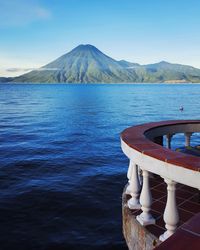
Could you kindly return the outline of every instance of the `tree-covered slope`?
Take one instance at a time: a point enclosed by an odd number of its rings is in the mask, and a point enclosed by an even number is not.
[[[13,79],[10,78],[2,77],[0,77],[0,83],[4,83],[9,81]]]
[[[150,81],[151,82],[158,82],[175,81],[196,82],[200,82],[200,69],[195,68],[190,66],[177,64],[168,63],[168,62],[163,61],[161,62],[142,66],[136,70],[138,76],[142,77],[144,82]]]

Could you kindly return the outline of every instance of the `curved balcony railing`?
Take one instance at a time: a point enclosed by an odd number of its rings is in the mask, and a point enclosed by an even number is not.
[[[152,173],[161,176],[167,184],[167,200],[163,218],[165,223],[166,231],[158,238],[163,241],[173,234],[176,230],[179,219],[178,211],[176,201],[176,183],[180,183],[200,190],[200,157],[189,155],[180,152],[172,151],[170,148],[173,135],[179,133],[183,133],[185,137],[185,146],[189,146],[192,133],[200,132],[200,120],[180,120],[178,121],[168,121],[151,123],[135,126],[124,130],[121,135],[121,146],[124,153],[130,160],[127,176],[129,185],[127,184],[126,193],[132,195],[128,202],[129,209],[140,209],[143,211],[136,218],[142,226],[157,223],[151,214],[151,208],[152,200],[149,181],[149,177]],[[166,141],[166,147],[163,147],[163,139],[165,135]],[[141,177],[141,171],[143,177]]]

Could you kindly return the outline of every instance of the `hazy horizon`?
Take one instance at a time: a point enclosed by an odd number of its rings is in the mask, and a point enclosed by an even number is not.
[[[117,60],[125,60],[142,64],[156,63],[163,60],[168,62],[189,65],[200,68],[200,52],[199,48],[200,36],[197,31],[200,23],[199,11],[200,3],[194,0],[189,1],[185,0],[181,0],[162,2],[158,0],[151,2],[147,0],[137,1],[128,0],[124,2],[117,0],[102,1],[78,0],[68,0],[63,3],[51,2],[44,0],[29,1],[21,0],[10,1],[0,0],[0,30],[1,34],[0,47],[0,76],[14,76],[22,74],[32,69],[38,68],[52,61],[71,50],[80,44],[92,44],[109,56]]]

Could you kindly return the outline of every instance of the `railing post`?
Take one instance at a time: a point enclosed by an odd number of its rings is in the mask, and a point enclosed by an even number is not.
[[[141,207],[140,202],[139,204],[139,199],[138,199],[140,191],[140,184],[138,174],[138,169],[137,165],[133,162],[131,160],[131,175],[129,189],[130,195],[132,196],[131,199],[128,200],[128,207],[131,209],[140,209]]]
[[[192,134],[193,133],[187,132],[183,134],[185,135],[185,144],[186,148],[188,146],[190,146],[190,141]]]
[[[177,209],[175,192],[176,190],[176,182],[173,181],[168,179],[164,179],[167,184],[167,201],[164,213],[165,228],[166,226],[167,231],[158,238],[162,241],[164,241],[165,240],[172,235],[175,231],[177,227],[177,224],[179,220],[178,209]]]
[[[166,137],[166,143],[167,145],[165,146],[169,149],[171,149],[171,140],[173,136],[172,134],[167,134]]]
[[[155,224],[155,220],[150,213],[151,206],[152,202],[152,198],[149,183],[149,172],[145,170],[143,170],[143,184],[141,193],[140,198],[141,209],[143,212],[139,215],[136,218],[142,226],[150,225],[151,224]]]
[[[137,165],[138,169],[138,175],[140,186],[141,188],[143,183],[142,169],[138,166]]]
[[[130,159],[129,164],[129,165],[127,173],[128,183],[125,193],[127,194],[131,194],[130,185],[130,181],[132,173],[132,166],[133,168],[132,163]]]

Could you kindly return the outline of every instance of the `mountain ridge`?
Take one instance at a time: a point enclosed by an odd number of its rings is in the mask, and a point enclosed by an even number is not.
[[[174,64],[164,61],[152,64],[142,65],[124,60],[120,60],[118,61],[106,55],[93,45],[87,44],[85,45],[81,44],[62,56],[38,69],[14,78],[8,78],[9,82],[52,83],[134,83],[153,82],[157,83],[162,82],[200,82],[200,70],[191,66],[178,64]],[[5,78],[2,78],[5,83]]]

